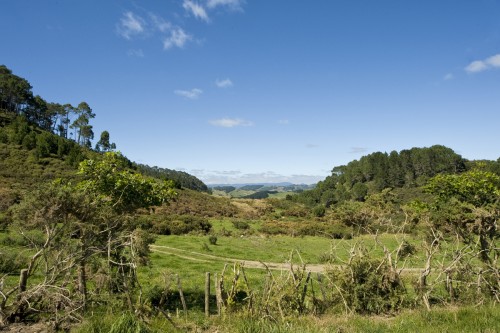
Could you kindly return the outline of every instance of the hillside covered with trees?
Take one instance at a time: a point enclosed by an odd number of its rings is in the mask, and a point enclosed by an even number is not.
[[[400,151],[393,151],[389,153],[381,152],[376,152],[362,157],[358,160],[354,160],[345,165],[334,167],[330,176],[318,183],[315,189],[302,193],[292,199],[311,205],[323,204],[328,206],[350,200],[364,201],[368,195],[378,193],[387,188],[398,189],[401,194],[407,193],[407,199],[418,198],[419,188],[426,184],[428,180],[439,174],[458,174],[478,167],[500,175],[500,158],[496,161],[468,161],[448,147],[439,145],[426,148],[413,148]]]
[[[99,152],[107,152],[116,150],[116,144],[110,141],[110,133],[104,130],[93,147],[94,133],[91,121],[97,116],[87,102],[82,102],[76,105],[48,102],[40,96],[33,94],[31,85],[26,79],[16,75],[4,65],[0,65],[0,139],[2,159],[0,163],[1,176],[8,178],[19,165],[31,162],[30,167],[21,169],[22,173],[45,168],[42,166],[65,164],[74,170],[80,162],[87,158],[97,158]],[[207,186],[197,178],[184,172],[138,164],[133,164],[128,160],[129,167],[137,170],[146,175],[159,179],[172,180],[178,188],[186,188],[201,191],[208,191]],[[57,172],[47,170],[42,178],[58,177]],[[17,148],[21,148],[29,153],[19,152]]]

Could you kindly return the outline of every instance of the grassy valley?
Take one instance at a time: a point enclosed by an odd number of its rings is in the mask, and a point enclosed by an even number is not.
[[[81,332],[385,332],[500,331],[500,234],[497,226],[500,215],[500,160],[468,161],[448,147],[436,146],[370,154],[344,165],[333,167],[332,174],[316,185],[270,184],[217,185],[211,186],[184,172],[134,163],[118,152],[106,133],[94,148],[90,144],[92,111],[86,103],[75,107],[45,102],[30,95],[27,87],[22,95],[2,96],[0,143],[0,329],[30,329],[34,323],[42,324],[45,330]],[[2,66],[0,83],[24,81]],[[68,134],[69,114],[74,115],[74,135]]]

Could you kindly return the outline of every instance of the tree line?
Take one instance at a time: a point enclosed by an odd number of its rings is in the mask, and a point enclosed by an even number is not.
[[[324,204],[328,206],[350,200],[364,201],[368,194],[378,193],[387,188],[402,188],[406,189],[417,188],[425,184],[430,179],[439,174],[459,174],[472,169],[481,164],[482,168],[500,175],[500,158],[496,161],[468,161],[448,147],[440,145],[435,145],[427,148],[413,148],[400,151],[384,152],[376,152],[362,157],[358,160],[354,160],[345,165],[337,166],[332,169],[332,174],[322,181],[318,182],[316,188],[310,191],[306,191],[296,196],[288,198],[311,205]]]

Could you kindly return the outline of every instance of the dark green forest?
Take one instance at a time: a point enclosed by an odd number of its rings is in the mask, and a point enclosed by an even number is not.
[[[393,151],[389,153],[377,152],[364,156],[345,165],[334,167],[330,176],[318,183],[315,189],[304,192],[290,199],[310,205],[322,204],[328,206],[350,200],[359,201],[364,201],[368,195],[378,193],[387,188],[398,189],[401,194],[407,193],[408,199],[415,199],[419,197],[419,188],[426,184],[428,180],[439,174],[457,174],[477,168],[500,175],[500,158],[496,161],[470,161],[465,159],[450,148],[440,145],[436,145],[426,148],[413,148],[400,151]]]

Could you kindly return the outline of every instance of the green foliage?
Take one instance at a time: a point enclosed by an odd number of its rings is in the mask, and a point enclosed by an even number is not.
[[[398,311],[406,305],[407,299],[407,295],[405,287],[400,277],[390,265],[383,259],[379,259],[371,258],[365,249],[359,248],[355,256],[350,259],[345,267],[332,268],[328,273],[330,283],[332,292],[332,301],[336,306],[340,308],[344,307],[350,311],[363,314],[377,314]]]
[[[89,295],[88,290],[92,285],[96,296],[103,290],[111,293],[120,292],[127,294],[129,307],[133,307],[134,290],[137,285],[135,266],[147,263],[150,245],[154,240],[151,234],[139,229],[134,230],[134,220],[128,217],[138,209],[161,204],[172,197],[174,193],[169,183],[162,184],[126,170],[124,159],[118,154],[109,152],[101,161],[90,160],[81,164],[80,174],[84,177],[76,186],[60,180],[43,185],[29,193],[21,203],[11,208],[15,224],[13,228],[22,235],[33,254],[29,259],[27,280],[38,274],[46,279],[39,284],[35,278],[26,294],[26,301],[46,313],[67,319],[66,315],[85,307]],[[26,310],[20,303],[12,302],[6,307],[7,298],[5,298],[0,313],[0,321],[8,320],[17,313],[22,313],[24,317],[30,314],[31,310]],[[77,288],[67,283],[68,279],[78,281]],[[61,292],[66,296],[63,301],[57,300]],[[121,332],[124,327],[117,324],[117,332]],[[39,292],[45,296],[39,298]]]
[[[342,202],[351,199],[361,201],[369,194],[377,193],[385,188],[392,188],[413,187],[423,185],[427,179],[442,173],[448,174],[465,171],[466,167],[465,160],[449,148],[438,145],[427,148],[413,148],[409,150],[403,150],[399,153],[394,151],[389,154],[378,152],[364,156],[360,159],[352,161],[346,165],[333,168],[332,175],[317,184],[316,188],[310,191],[306,191],[297,196],[295,200],[314,206],[319,203],[329,205]]]
[[[111,151],[116,149],[116,144],[114,143],[110,143],[110,135],[108,131],[103,131],[101,134],[100,139],[97,143],[96,146],[96,150],[106,152]]]
[[[139,208],[147,208],[153,206],[159,206],[171,198],[176,195],[172,182],[166,182],[161,183],[152,179],[148,179],[139,174],[129,171],[121,154],[113,152],[107,152],[102,161],[87,160],[80,163],[79,174],[83,176],[84,180],[78,185],[82,190],[100,194],[109,198],[111,207],[117,211],[133,211]]]
[[[188,215],[168,215],[154,218],[151,230],[156,233],[162,235],[179,235],[191,233],[196,233],[207,234],[211,230],[212,226],[210,222],[205,218],[196,216]]]
[[[17,274],[22,268],[26,267],[28,260],[27,255],[20,251],[14,251],[10,249],[0,247],[0,273],[3,274],[13,274],[13,273]],[[4,245],[8,245],[4,238],[2,242]]]
[[[260,232],[269,235],[278,235],[301,236],[317,236],[335,239],[348,239],[352,238],[352,229],[341,224],[333,222],[307,221],[265,221],[259,229]]]
[[[312,212],[314,216],[319,217],[324,217],[326,212],[326,209],[324,205],[320,204],[313,208]]]
[[[442,201],[446,201],[453,197],[460,201],[469,203],[475,206],[483,206],[497,202],[500,195],[500,176],[490,172],[478,170],[472,170],[461,174],[453,175],[448,175],[440,174],[431,179],[425,188],[429,192],[436,195]]]
[[[125,314],[111,326],[109,333],[150,333],[151,331],[147,326],[136,318],[133,314],[129,313],[125,313]]]
[[[478,236],[481,249],[481,260],[489,262],[498,256],[499,251],[494,241],[500,237],[497,222],[500,217],[500,176],[491,172],[479,170],[471,170],[457,175],[438,175],[429,181],[426,190],[437,197],[434,213],[435,224],[439,227],[449,228],[457,233],[465,242],[474,242],[474,235]]]
[[[28,81],[13,74],[11,70],[4,65],[0,65],[0,108],[10,112],[19,113],[27,109],[33,102],[33,95],[31,91],[32,88]]]
[[[249,225],[248,221],[242,220],[232,220],[232,224],[235,229],[242,230],[246,230],[250,229],[250,223]]]
[[[211,245],[215,245],[217,244],[217,240],[218,240],[216,235],[210,235],[209,238],[209,242]]]

